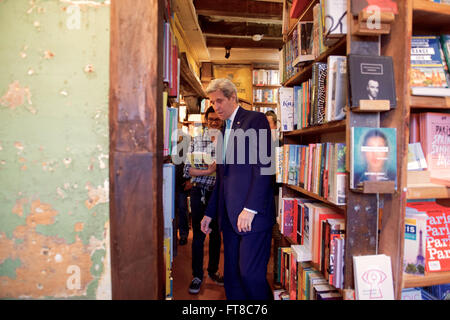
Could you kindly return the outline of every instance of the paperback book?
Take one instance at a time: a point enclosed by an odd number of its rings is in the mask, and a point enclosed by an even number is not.
[[[397,161],[396,128],[381,128],[359,127],[351,127],[350,171],[350,189],[362,189],[364,181],[394,181],[397,185]]]
[[[355,287],[355,296],[357,300],[394,300],[394,294],[392,272],[391,261],[390,257],[383,254],[378,255],[353,256]]]
[[[394,73],[392,57],[388,56],[376,56],[349,54],[348,57],[348,67],[350,106],[353,107],[358,107],[360,104],[360,100],[389,100],[390,108],[396,108],[396,90],[394,78]]]

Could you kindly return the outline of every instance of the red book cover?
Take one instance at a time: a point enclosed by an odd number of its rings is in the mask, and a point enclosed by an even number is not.
[[[429,209],[427,212],[428,217],[427,222],[427,236],[426,243],[427,245],[425,271],[428,272],[433,272],[450,271],[450,208],[439,206],[433,209]]]
[[[313,0],[295,0],[292,2],[292,6],[290,10],[290,18],[295,19],[299,17],[301,15],[305,8],[307,4],[308,4]]]
[[[298,265],[296,260],[292,254],[291,253],[290,261],[291,259],[290,274],[290,281],[289,288],[290,300],[297,300],[297,271]]]
[[[431,182],[443,184],[450,186],[450,114],[426,112],[420,114],[420,135],[422,148],[426,159],[431,178]]]
[[[304,188],[304,174],[305,158],[306,148],[305,146],[301,146],[300,148],[301,152],[300,165],[300,177],[299,179],[300,183],[300,187]]]
[[[450,208],[448,207],[442,206],[434,202],[417,202],[413,203],[407,203],[407,206],[414,208],[420,211],[426,212],[427,216],[426,239],[425,262],[425,272],[433,272],[450,271]]]
[[[297,201],[294,199],[284,199],[283,202],[284,215],[283,230],[283,234],[290,239],[295,242],[297,230],[296,225],[297,227],[297,218],[296,214],[298,209],[297,208]]]
[[[411,113],[410,116],[410,134],[409,143],[413,143],[420,142],[420,132],[419,128],[420,128],[419,122],[419,118],[420,114],[418,113]]]
[[[172,75],[170,84],[169,95],[171,97],[176,97],[178,92],[177,88],[178,84],[178,48],[175,43],[172,46],[171,67],[170,67]]]
[[[318,265],[320,264],[321,244],[322,235],[322,231],[320,227],[323,220],[330,219],[335,219],[344,218],[342,214],[336,212],[335,209],[318,203],[315,207],[313,220],[312,245],[312,262]]]
[[[328,246],[329,246],[329,254],[326,265],[326,273],[328,276],[328,280],[330,284],[334,283],[336,265],[337,253],[337,245],[336,240],[342,237],[345,233],[345,219],[327,219],[327,222],[330,226],[330,234]]]

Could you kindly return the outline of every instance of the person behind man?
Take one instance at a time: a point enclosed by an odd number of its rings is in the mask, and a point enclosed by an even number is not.
[[[273,246],[273,267],[274,275],[275,279],[278,279],[278,248],[280,247],[281,239],[281,234],[280,229],[278,223],[275,223],[272,230]],[[272,134],[272,143],[278,143],[278,145],[283,145],[279,138],[277,130],[278,126],[278,122],[276,113],[274,111],[270,110],[265,113],[265,114],[270,126]],[[281,184],[276,183],[276,179],[275,175],[273,176],[274,194],[276,212],[279,213],[279,189]]]
[[[192,265],[193,279],[189,287],[189,292],[194,294],[199,293],[203,279],[204,242],[206,236],[201,230],[200,223],[205,213],[206,206],[208,202],[216,180],[216,163],[213,162],[199,169],[187,162],[184,168],[184,177],[191,178],[192,186],[190,194],[193,237],[192,244]],[[215,136],[209,131],[220,130],[223,122],[217,115],[211,106],[205,112],[206,127],[201,135],[194,137],[190,145],[188,154],[201,153],[208,156],[215,157],[216,141],[211,141]],[[212,231],[209,235],[209,259],[207,271],[210,278],[219,285],[223,285],[223,278],[218,271],[220,258],[221,242],[221,237],[217,220],[213,220],[211,224]]]
[[[176,226],[178,231],[179,241],[179,245],[183,246],[187,244],[187,240],[189,232],[189,218],[187,202],[187,198],[189,194],[191,187],[190,179],[184,177],[184,166],[186,155],[182,154],[184,155],[179,155],[183,161],[175,166],[175,214]],[[179,142],[184,138],[180,135]]]
[[[220,154],[221,149],[218,145],[218,159],[216,183],[204,217],[202,221],[202,231],[206,233],[211,232],[211,221],[218,217],[223,237],[224,249],[224,281],[226,297],[230,300],[268,300],[272,298],[272,294],[267,278],[267,267],[270,256],[272,229],[275,222],[275,214],[272,177],[274,170],[269,174],[267,168],[272,166],[273,158],[266,164],[262,161],[260,152],[270,153],[271,147],[271,137],[269,123],[263,113],[246,110],[238,105],[237,89],[230,80],[222,78],[213,80],[206,90],[212,104],[219,118],[226,120],[226,126],[223,147],[227,152],[221,151],[225,157],[225,163],[221,161]],[[250,161],[255,153],[258,161]]]

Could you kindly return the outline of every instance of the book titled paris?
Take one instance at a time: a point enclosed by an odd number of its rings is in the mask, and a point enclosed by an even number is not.
[[[351,127],[351,133],[350,168],[350,188],[355,189],[362,189],[364,181],[394,181],[397,186],[397,163],[396,128],[381,128],[359,127]]]
[[[349,54],[348,57],[348,69],[350,101],[350,107],[358,107],[360,104],[360,100],[389,100],[390,108],[396,108],[396,91],[394,77],[394,73],[392,57],[388,56],[376,56]]]

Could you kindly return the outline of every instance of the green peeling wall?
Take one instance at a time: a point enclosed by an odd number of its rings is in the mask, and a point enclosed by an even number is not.
[[[0,299],[111,299],[111,280],[109,247],[109,169],[108,165],[109,143],[108,110],[109,68],[109,1],[31,0],[0,0]]]

